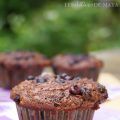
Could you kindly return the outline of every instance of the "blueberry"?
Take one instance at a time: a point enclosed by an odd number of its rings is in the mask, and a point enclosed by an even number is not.
[[[16,95],[17,96],[13,99],[18,105],[20,102],[20,95]]]
[[[103,95],[104,99],[107,99],[108,98],[108,94],[107,93]]]
[[[91,96],[90,91],[89,89],[84,87],[80,87],[76,85],[75,85],[71,87],[69,91],[71,94],[76,95],[80,95],[84,97],[82,98],[86,100],[90,99]]]
[[[54,103],[55,108],[56,107],[61,106],[57,103]]]
[[[79,87],[76,85],[75,85],[71,87],[69,91],[71,94],[75,95],[79,95],[80,91]]]
[[[95,110],[97,110],[99,107],[99,101],[95,103],[92,109]]]
[[[60,75],[60,78],[66,80],[72,80],[73,78],[73,77],[68,75],[65,73],[64,73]]]
[[[65,80],[64,79],[60,79],[62,78],[58,75],[56,77],[56,82],[61,83],[65,83]]]
[[[62,79],[60,79],[59,81],[60,83],[64,83],[66,82]]]
[[[75,65],[73,64],[79,63],[79,57],[75,56],[73,56],[69,62],[70,65]]]
[[[91,95],[91,93],[89,89],[85,87],[81,87],[80,90],[80,95],[82,95],[85,100],[86,100],[90,99]]]
[[[74,64],[79,63],[80,59],[77,57],[76,56],[73,60],[73,62],[76,63]]]
[[[68,75],[65,73],[63,73],[59,76],[63,79]]]
[[[104,86],[100,84],[99,83],[97,87],[98,89],[101,93],[104,93],[106,90]]]
[[[84,61],[82,60],[87,60],[88,59],[88,55],[83,55],[79,56],[79,62]]]
[[[80,77],[75,77],[74,80],[80,80]]]
[[[42,83],[47,82],[47,79],[42,77],[38,78],[36,78],[36,82],[38,83]]]
[[[27,80],[34,80],[36,78],[34,76],[30,75],[27,77]]]
[[[63,79],[68,80],[72,80],[74,78],[71,76],[67,76],[69,75],[65,76],[65,78]]]
[[[73,77],[66,74],[66,73],[62,73],[64,74],[58,75],[57,74],[56,81],[60,83],[65,83],[65,81],[68,81],[73,79]]]
[[[72,55],[74,56],[71,56],[71,60],[69,62],[70,65],[73,65],[78,63],[84,60],[87,60],[88,58],[88,56],[86,55],[76,56]]]

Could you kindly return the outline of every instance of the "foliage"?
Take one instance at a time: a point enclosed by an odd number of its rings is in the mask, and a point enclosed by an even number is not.
[[[23,14],[19,14],[11,15],[9,21],[11,27],[12,34],[1,31],[0,36],[0,50],[3,51],[7,51],[20,49],[25,50],[34,50],[42,52],[48,55],[49,56],[51,56],[58,53],[70,52],[77,53],[86,53],[90,50],[94,50],[112,47],[120,47],[120,37],[119,33],[120,29],[119,21],[119,17],[115,17],[111,10],[107,8],[68,8],[64,7],[64,4],[54,4],[52,3],[51,5],[43,7],[41,10],[41,8],[34,11],[28,12],[27,16],[26,18]]]

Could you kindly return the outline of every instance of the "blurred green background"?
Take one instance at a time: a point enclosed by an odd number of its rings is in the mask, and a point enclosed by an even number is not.
[[[58,53],[66,53],[70,52],[77,53],[87,53],[90,51],[94,51],[103,49],[120,48],[120,12],[119,7],[103,8],[105,7],[65,7],[65,3],[70,1],[61,0],[55,1],[50,1],[46,0],[42,1],[38,0],[0,0],[0,51],[24,50],[33,50],[41,52],[47,55],[47,56],[51,56]],[[117,1],[119,5],[119,0]]]

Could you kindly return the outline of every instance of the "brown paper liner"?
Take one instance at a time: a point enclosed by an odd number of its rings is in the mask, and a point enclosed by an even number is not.
[[[92,120],[93,118],[94,112],[95,111],[90,109],[86,110],[80,110],[78,109],[79,110],[66,111],[68,112],[64,111],[60,111],[44,110],[34,110],[18,106],[19,105],[16,105],[18,113],[19,119],[20,120]]]

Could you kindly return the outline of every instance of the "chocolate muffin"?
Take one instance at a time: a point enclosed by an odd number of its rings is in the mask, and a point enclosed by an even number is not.
[[[58,55],[53,58],[52,63],[53,68],[56,74],[66,73],[73,76],[78,76],[83,77],[81,78],[88,77],[90,80],[91,78],[95,81],[97,81],[98,76],[100,71],[103,66],[103,64],[101,60],[99,60],[92,56],[88,55],[71,55],[67,54],[69,55]]]
[[[0,77],[3,83],[4,83],[3,87],[7,88],[11,88],[21,82],[21,80],[24,80],[27,76],[32,74],[33,75],[39,75],[42,71],[44,68],[45,67],[49,66],[50,65],[50,61],[44,56],[38,53],[32,52],[8,52],[10,53],[6,53],[2,54],[2,56],[0,60],[0,70],[1,72]]]
[[[81,79],[78,77],[73,77],[66,75],[68,74],[56,75],[48,73],[45,73],[41,75],[36,77],[32,76],[29,76],[26,80],[22,82],[18,85],[13,88],[11,92],[11,97],[15,102],[17,107],[19,118],[21,120],[92,120],[95,110],[97,110],[98,109],[100,104],[104,102],[107,98],[108,96],[106,88],[102,85],[98,83],[88,79],[87,78]]]

